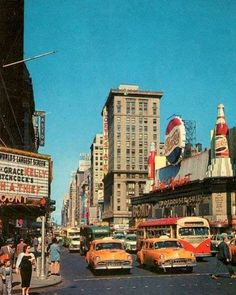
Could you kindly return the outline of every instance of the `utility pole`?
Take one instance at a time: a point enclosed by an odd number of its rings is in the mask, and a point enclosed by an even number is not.
[[[41,263],[40,267],[41,265],[40,274],[40,279],[44,279],[46,278],[45,271],[45,224],[46,216],[45,218],[46,212],[42,217],[41,234]]]

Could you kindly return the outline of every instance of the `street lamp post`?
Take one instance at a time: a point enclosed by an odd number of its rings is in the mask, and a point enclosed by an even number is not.
[[[44,279],[46,278],[45,271],[45,218],[46,220],[45,213],[42,217],[41,235],[41,260],[40,269],[41,267],[40,272],[40,279]]]

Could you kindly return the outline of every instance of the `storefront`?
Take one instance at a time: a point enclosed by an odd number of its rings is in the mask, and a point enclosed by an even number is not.
[[[142,196],[132,198],[133,218],[133,223],[137,225],[141,221],[148,218],[175,217],[186,216],[200,216],[208,219],[213,233],[216,232],[222,232],[236,230],[236,177],[217,178],[206,178],[202,180],[194,181],[188,183],[177,187],[175,189],[167,188],[163,190],[159,190]]]
[[[211,227],[212,233],[219,232],[229,232],[236,230],[236,192],[235,159],[236,149],[234,144],[236,137],[234,130],[230,133],[224,117],[224,107],[221,103],[217,109],[217,117],[215,129],[212,131],[211,144],[211,149],[202,152],[197,150],[190,155],[186,156],[185,135],[185,128],[182,119],[178,117],[174,117],[169,123],[166,130],[165,151],[166,160],[169,164],[155,169],[155,177],[148,180],[149,188],[148,192],[140,196],[135,197],[131,199],[132,209],[132,225],[136,225],[144,219],[151,218],[193,216],[200,216],[208,219]],[[158,163],[151,163],[158,167]]]

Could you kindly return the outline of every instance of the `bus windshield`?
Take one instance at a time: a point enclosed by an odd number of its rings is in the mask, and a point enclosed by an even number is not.
[[[205,227],[183,227],[185,228],[180,228],[179,231],[179,235],[182,236],[205,236],[209,235],[209,228]]]

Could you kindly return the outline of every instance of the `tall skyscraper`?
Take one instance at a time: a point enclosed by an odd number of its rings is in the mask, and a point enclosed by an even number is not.
[[[90,206],[98,208],[97,209],[97,220],[100,221],[101,219],[101,213],[103,205],[104,198],[104,194],[103,183],[104,172],[103,167],[104,169],[103,155],[104,151],[103,150],[103,134],[96,134],[96,135],[90,148],[91,150],[91,187],[90,202]]]
[[[137,85],[121,85],[116,89],[111,89],[101,115],[106,116],[104,125],[106,129],[104,133],[104,139],[108,151],[107,170],[104,174],[104,207],[103,220],[108,222],[112,225],[116,224],[127,225],[131,216],[130,199],[132,197],[140,195],[143,191],[148,172],[147,163],[147,159],[151,144],[154,143],[156,147],[160,147],[160,100],[163,94],[161,91],[141,91]],[[157,148],[157,155],[160,154]]]

